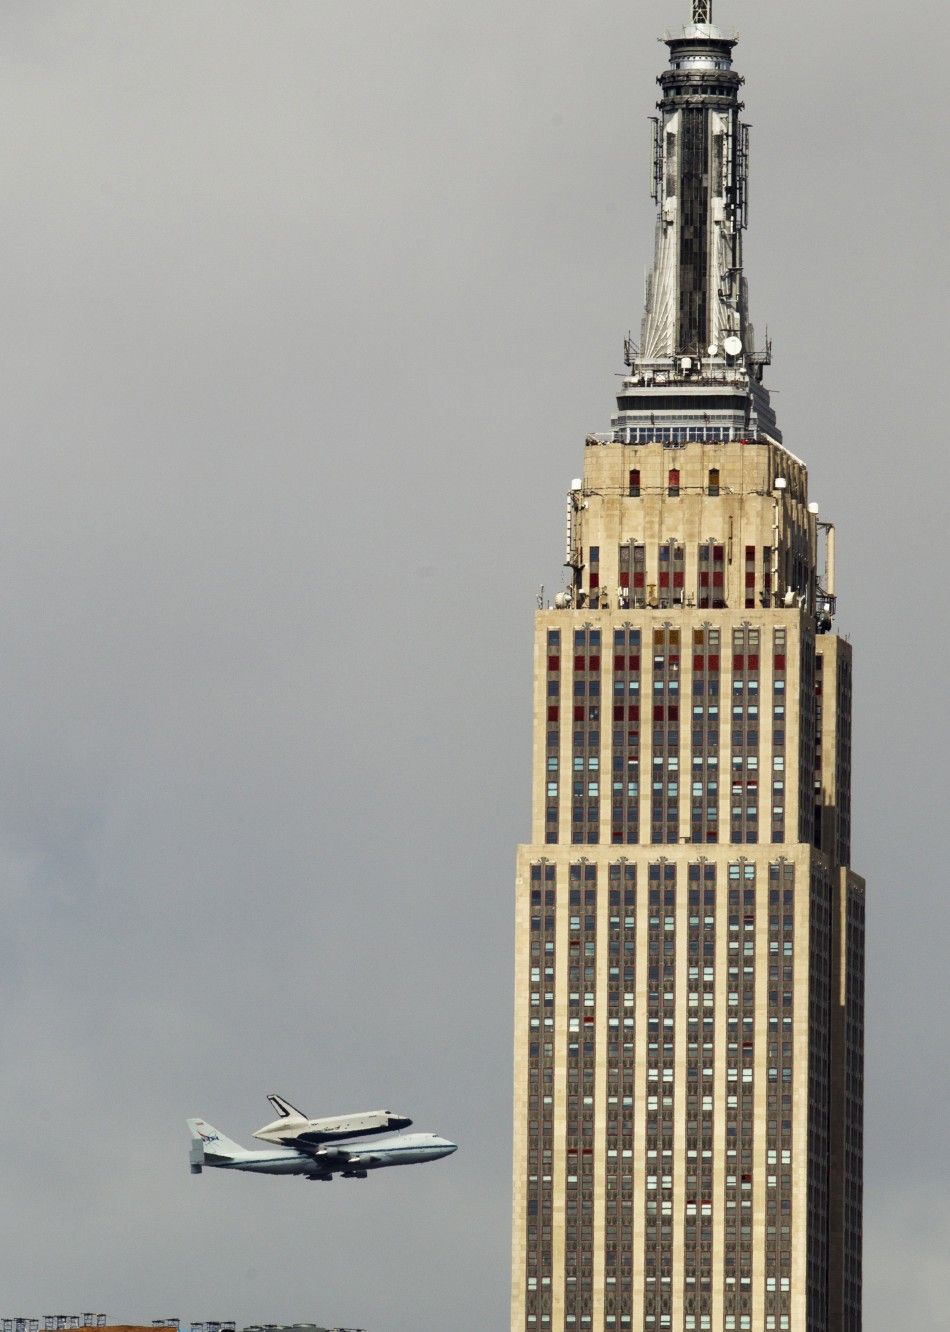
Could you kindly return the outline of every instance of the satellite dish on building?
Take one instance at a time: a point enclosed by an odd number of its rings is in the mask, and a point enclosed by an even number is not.
[[[708,354],[710,357],[714,357],[718,355],[719,349],[718,344],[712,342],[707,349]]]
[[[681,357],[680,366],[684,372],[688,372],[692,367],[692,359],[687,356]]]
[[[723,346],[726,354],[732,357],[738,356],[741,352],[743,348],[742,340],[735,335],[731,335],[724,340]]]

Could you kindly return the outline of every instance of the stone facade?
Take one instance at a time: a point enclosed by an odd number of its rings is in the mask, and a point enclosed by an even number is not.
[[[532,841],[518,856],[512,1330],[733,1329],[852,1332],[860,1327],[860,1239],[863,884],[849,869],[851,646],[833,634],[815,632],[819,589],[816,517],[808,508],[806,468],[779,445],[763,441],[675,447],[589,443],[581,486],[570,493],[573,597],[568,607],[538,612],[536,625]],[[623,555],[631,545],[644,548],[636,563]]]

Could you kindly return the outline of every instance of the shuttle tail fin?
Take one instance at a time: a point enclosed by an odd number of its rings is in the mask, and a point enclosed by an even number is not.
[[[306,1115],[277,1094],[268,1094],[267,1098],[274,1108],[279,1118],[290,1118],[307,1119]]]

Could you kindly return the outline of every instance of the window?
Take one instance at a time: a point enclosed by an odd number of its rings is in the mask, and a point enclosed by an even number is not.
[[[632,497],[639,497],[641,493],[640,473],[639,469],[631,469],[629,472],[628,485],[628,494]]]
[[[719,468],[711,468],[708,474],[708,495],[717,497],[720,493],[720,472]]]
[[[680,494],[680,473],[679,469],[670,469],[668,475],[668,496],[677,498]]]

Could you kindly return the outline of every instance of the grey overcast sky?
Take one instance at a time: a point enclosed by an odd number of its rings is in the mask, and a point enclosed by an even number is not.
[[[313,1320],[392,1332],[481,1332],[507,1323],[513,847],[528,831],[532,611],[538,587],[560,584],[564,488],[580,468],[585,432],[606,428],[625,330],[637,327],[652,242],[648,126],[665,52],[654,37],[685,18],[683,0],[4,0],[0,13],[0,407],[4,453],[0,512],[0,1314],[101,1309],[114,1318]],[[754,145],[748,265],[756,327],[774,336],[776,401],[788,446],[811,463],[812,493],[839,528],[841,626],[857,646],[855,867],[869,878],[866,1332],[949,1327],[950,1247],[947,826],[946,347],[946,4],[717,1],[717,19],[737,26]],[[188,1175],[185,1116],[200,1113],[240,1140],[268,1117],[264,1093],[276,1089],[315,1113],[388,1104],[463,1145],[452,1160],[348,1186]]]

